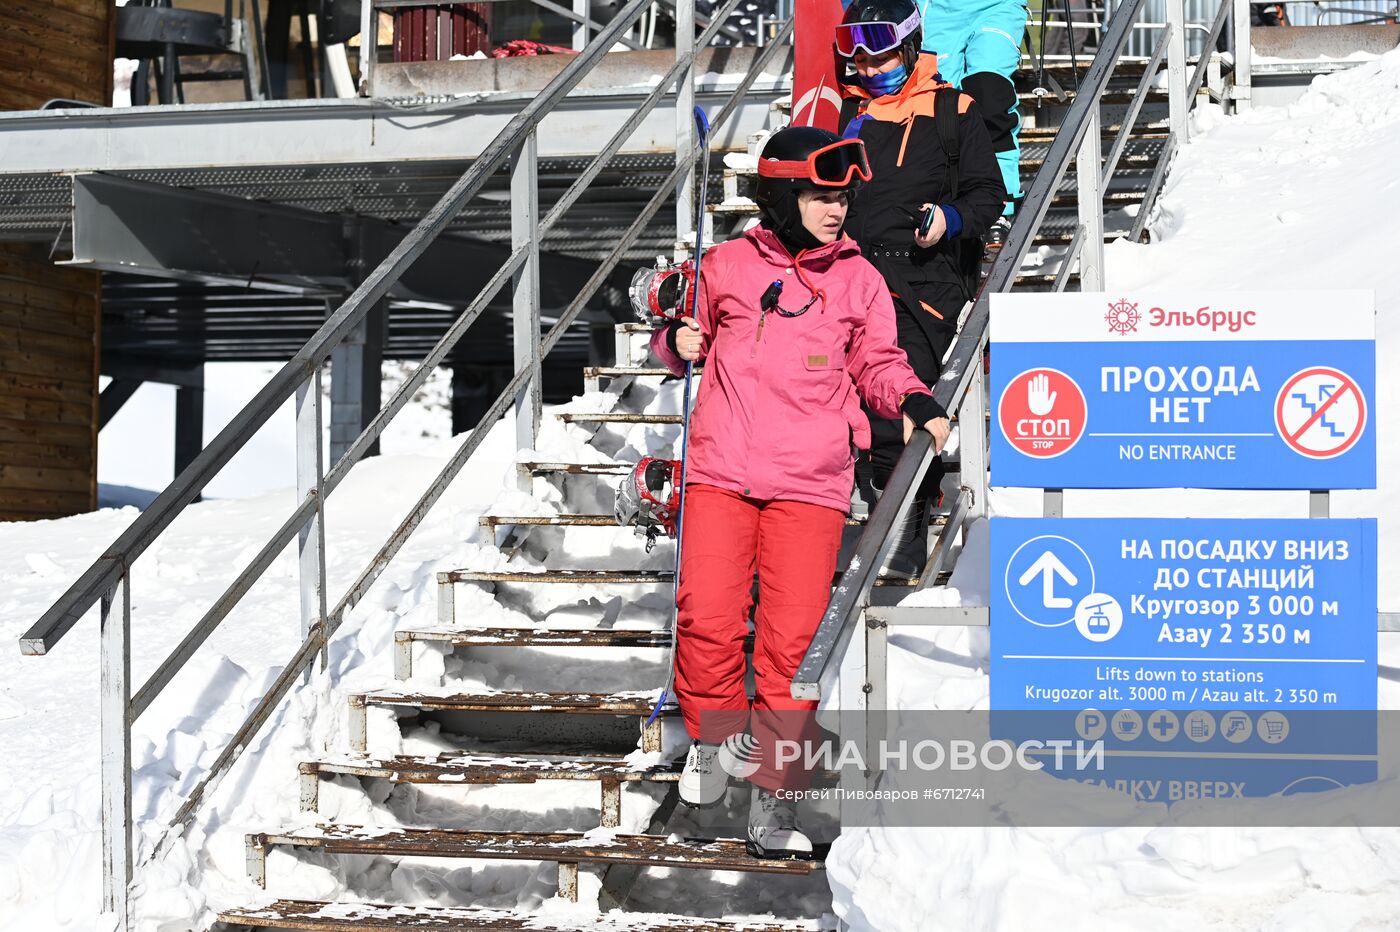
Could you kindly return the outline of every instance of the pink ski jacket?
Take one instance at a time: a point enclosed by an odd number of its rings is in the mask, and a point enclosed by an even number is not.
[[[860,405],[860,396],[882,417],[900,417],[899,405],[903,395],[930,390],[915,374],[897,343],[894,310],[885,282],[852,240],[840,240],[792,257],[773,232],[757,226],[739,238],[717,245],[704,254],[697,317],[703,337],[701,353],[705,368],[692,417],[686,481],[716,486],[758,499],[800,501],[849,512],[854,473],[854,447],[869,448],[871,427]],[[797,312],[816,293],[823,294],[806,313],[794,318],[760,310],[760,298],[774,281],[782,281],[781,309]],[[686,365],[668,346],[664,328],[651,338],[652,351],[673,373],[682,374]]]

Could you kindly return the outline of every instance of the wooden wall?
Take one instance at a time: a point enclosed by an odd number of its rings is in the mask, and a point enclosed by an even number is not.
[[[91,510],[96,504],[100,282],[98,274],[55,266],[49,256],[50,244],[0,243],[0,520],[56,517]],[[0,92],[0,110],[31,110],[54,98],[70,98],[106,104],[111,95],[112,0],[0,0]]]

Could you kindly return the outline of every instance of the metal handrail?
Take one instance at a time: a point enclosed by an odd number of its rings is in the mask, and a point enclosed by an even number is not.
[[[289,362],[283,366],[229,424],[55,604],[20,639],[25,654],[45,654],[118,580],[118,560],[133,562],[194,498],[200,494],[221,468],[331,354],[424,251],[552,107],[572,90],[609,50],[617,38],[646,8],[650,0],[631,0],[610,25],[515,116],[434,207],[391,252]]]
[[[988,336],[990,295],[1009,291],[1024,255],[1047,214],[1054,193],[1092,123],[1096,125],[1099,102],[1144,0],[1126,0],[1114,13],[1106,35],[1027,194],[1018,220],[993,264],[987,280],[955,342],[932,394],[947,411],[959,412],[980,364]],[[821,700],[824,686],[835,676],[876,578],[893,542],[891,530],[908,508],[932,458],[931,434],[916,430],[903,451],[856,544],[855,550],[791,684],[791,696],[803,700]],[[966,415],[981,418],[982,410]]]
[[[331,612],[326,610],[323,503],[511,277],[521,272],[515,298],[537,308],[537,290],[527,282],[537,270],[539,240],[577,200],[671,88],[690,89],[697,49],[707,46],[740,0],[729,0],[696,40],[677,52],[677,61],[542,220],[525,213],[513,219],[515,247],[507,260],[327,474],[320,459],[320,374],[325,361],[501,164],[512,158],[512,187],[537,192],[535,134],[540,120],[567,95],[641,14],[651,0],[632,0],[498,135],[411,232],[197,458],[20,639],[23,653],[46,654],[97,601],[101,606],[102,661],[104,905],[124,923],[132,868],[130,737],[132,725],[288,545],[300,534],[303,642],[177,811],[168,831],[149,852],[155,858],[194,815],[209,788],[224,775],[297,680],[323,651],[345,614],[373,584],[487,436],[489,425],[527,393],[538,400],[539,360],[556,345],[693,165],[698,150],[689,136],[678,139],[676,164],[642,211],[542,340],[536,323],[523,329],[517,312],[517,370],[513,379]],[[293,393],[298,399],[298,484],[302,498],[287,519],[134,696],[130,694],[130,566]],[[721,127],[782,47],[776,42],[754,57],[747,73],[711,123]],[[792,34],[789,21],[778,42]],[[526,362],[520,362],[522,332]]]

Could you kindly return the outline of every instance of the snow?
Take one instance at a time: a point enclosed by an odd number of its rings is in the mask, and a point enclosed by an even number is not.
[[[827,866],[838,913],[857,930],[1006,930],[1055,926],[1145,930],[1198,930],[1392,928],[1400,911],[1400,831],[1388,828],[923,828],[847,828],[837,841]],[[1192,142],[1179,155],[1161,199],[1150,245],[1114,242],[1106,253],[1108,291],[1190,286],[1209,289],[1366,287],[1376,290],[1378,361],[1400,355],[1400,280],[1388,218],[1400,211],[1400,185],[1393,176],[1394,153],[1400,150],[1400,54],[1399,49],[1352,70],[1317,78],[1305,96],[1287,108],[1257,109],[1228,119],[1213,107],[1197,112]],[[984,628],[909,629],[890,641],[891,701],[916,709],[987,709],[989,638]],[[1377,516],[1380,524],[1380,609],[1400,612],[1400,579],[1385,570],[1400,558],[1400,372],[1382,363],[1378,373],[1379,489],[1332,494],[1334,517]],[[1306,493],[1075,491],[1065,492],[1065,515],[1078,516],[1306,517]],[[988,579],[986,524],[978,523],[947,591],[911,595],[903,604],[987,605]],[[993,489],[989,502],[993,515],[1040,515],[1040,490]],[[1380,635],[1382,668],[1400,666],[1399,639]],[[1400,709],[1400,693],[1391,679],[1380,679],[1380,706]],[[1318,308],[1318,332],[1326,328],[1326,308]],[[1383,771],[1383,785],[1400,779]]]
[[[445,569],[670,568],[675,552],[664,541],[649,555],[629,529],[541,528],[518,553],[504,553],[477,523],[481,514],[609,513],[613,480],[574,476],[532,497],[515,490],[515,457],[568,462],[628,461],[673,450],[675,425],[618,425],[597,432],[563,424],[546,414],[536,451],[515,451],[513,426],[503,421],[330,643],[329,664],[291,692],[233,769],[212,787],[192,826],[148,861],[163,828],[300,643],[296,552],[288,550],[133,727],[133,808],[138,821],[135,928],[147,932],[206,928],[216,908],[282,896],[529,910],[583,927],[596,921],[597,876],[580,871],[581,904],[559,902],[548,865],[383,860],[273,851],[266,895],[246,880],[243,834],[341,823],[376,833],[407,827],[586,831],[592,842],[643,829],[660,793],[653,787],[627,785],[620,829],[598,830],[594,783],[396,788],[383,781],[321,780],[319,813],[300,813],[297,763],[349,752],[345,695],[396,686],[389,668],[395,630],[436,626],[436,573]],[[1387,928],[1400,913],[1400,833],[1387,829],[879,829],[848,829],[837,841],[826,871],[837,910],[855,929],[1017,929],[1050,925],[1137,930]],[[1291,107],[1228,118],[1206,107],[1164,191],[1151,245],[1113,244],[1106,260],[1111,288],[1145,288],[1189,277],[1200,288],[1371,286],[1377,291],[1379,357],[1400,352],[1400,280],[1386,223],[1400,208],[1390,155],[1400,147],[1400,52],[1320,80]],[[15,639],[138,514],[127,506],[56,521],[0,524],[0,677],[0,932],[110,929],[100,915],[98,628],[90,615],[47,658],[20,658]],[[261,437],[134,567],[133,681],[139,687],[294,505],[290,409],[282,410]],[[446,438],[446,384],[439,373],[384,441],[385,455],[360,463],[327,503],[329,592],[342,593],[464,438]],[[593,647],[532,651],[487,647],[456,655],[418,644],[411,687],[422,691],[532,689],[627,692],[665,680],[661,651],[614,652],[604,664]],[[559,586],[456,589],[458,624],[654,627],[667,623],[667,594],[637,587]],[[889,656],[892,696],[910,708],[986,709],[988,636],[984,629],[951,628],[893,638]],[[828,895],[822,883],[657,870],[637,886],[638,908],[664,912],[681,903],[710,914],[821,915]],[[169,394],[143,389],[103,434],[102,481],[147,490],[168,481]],[[1304,516],[1305,494],[1069,492],[1068,515],[1165,514]],[[1381,566],[1395,564],[1400,483],[1400,370],[1382,365],[1379,372],[1380,490],[1333,495],[1333,514],[1381,516]],[[461,750],[434,724],[401,731],[391,709],[369,709],[370,756],[431,755]],[[909,604],[987,604],[986,522],[976,523],[948,589],[912,596]],[[208,436],[241,406],[272,370],[210,366]],[[675,837],[732,835],[747,806],[739,793],[716,811],[677,814]],[[664,413],[679,409],[680,383],[634,388],[627,409]],[[1037,490],[994,489],[990,504],[995,515],[1038,514]],[[568,411],[610,411],[616,399],[602,392],[576,399]],[[1381,609],[1400,611],[1400,581],[1382,574]],[[819,839],[835,834],[830,810],[803,817]],[[1381,705],[1400,707],[1400,686],[1381,680]],[[1383,638],[1381,662],[1400,666],[1400,650]],[[684,744],[671,728],[664,758]]]

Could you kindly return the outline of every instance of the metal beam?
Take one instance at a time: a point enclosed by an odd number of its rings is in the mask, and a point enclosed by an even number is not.
[[[56,172],[202,171],[215,168],[405,163],[474,159],[540,91],[462,97],[447,104],[413,106],[361,99],[317,100],[0,113],[0,176],[26,174],[51,177]],[[540,158],[585,157],[597,152],[650,90],[577,89],[540,120]],[[773,101],[790,93],[790,77],[756,82],[737,114],[712,139],[713,149],[744,149],[749,134],[768,126]],[[649,114],[623,147],[623,155],[673,153],[675,130],[672,112],[664,106]],[[712,109],[729,99],[724,84],[709,81],[696,84],[697,103]]]
[[[115,415],[143,384],[143,380],[135,379],[114,379],[109,385],[101,391],[99,398],[99,431],[105,427]]]
[[[100,373],[116,380],[148,381],[157,383],[199,388],[204,386],[202,366],[171,364],[157,358],[113,352],[101,353],[100,364]]]
[[[359,283],[363,270],[373,268],[397,246],[407,232],[401,227],[369,217],[355,217],[357,255],[346,245],[343,217],[242,198],[94,173],[74,177],[73,259],[65,264],[177,280],[313,295],[339,294]],[[489,276],[510,254],[505,246],[452,234],[440,235],[391,290],[390,297],[456,306],[483,286]],[[540,294],[545,307],[565,306],[597,265],[585,260],[552,254],[549,258],[550,275]]]

